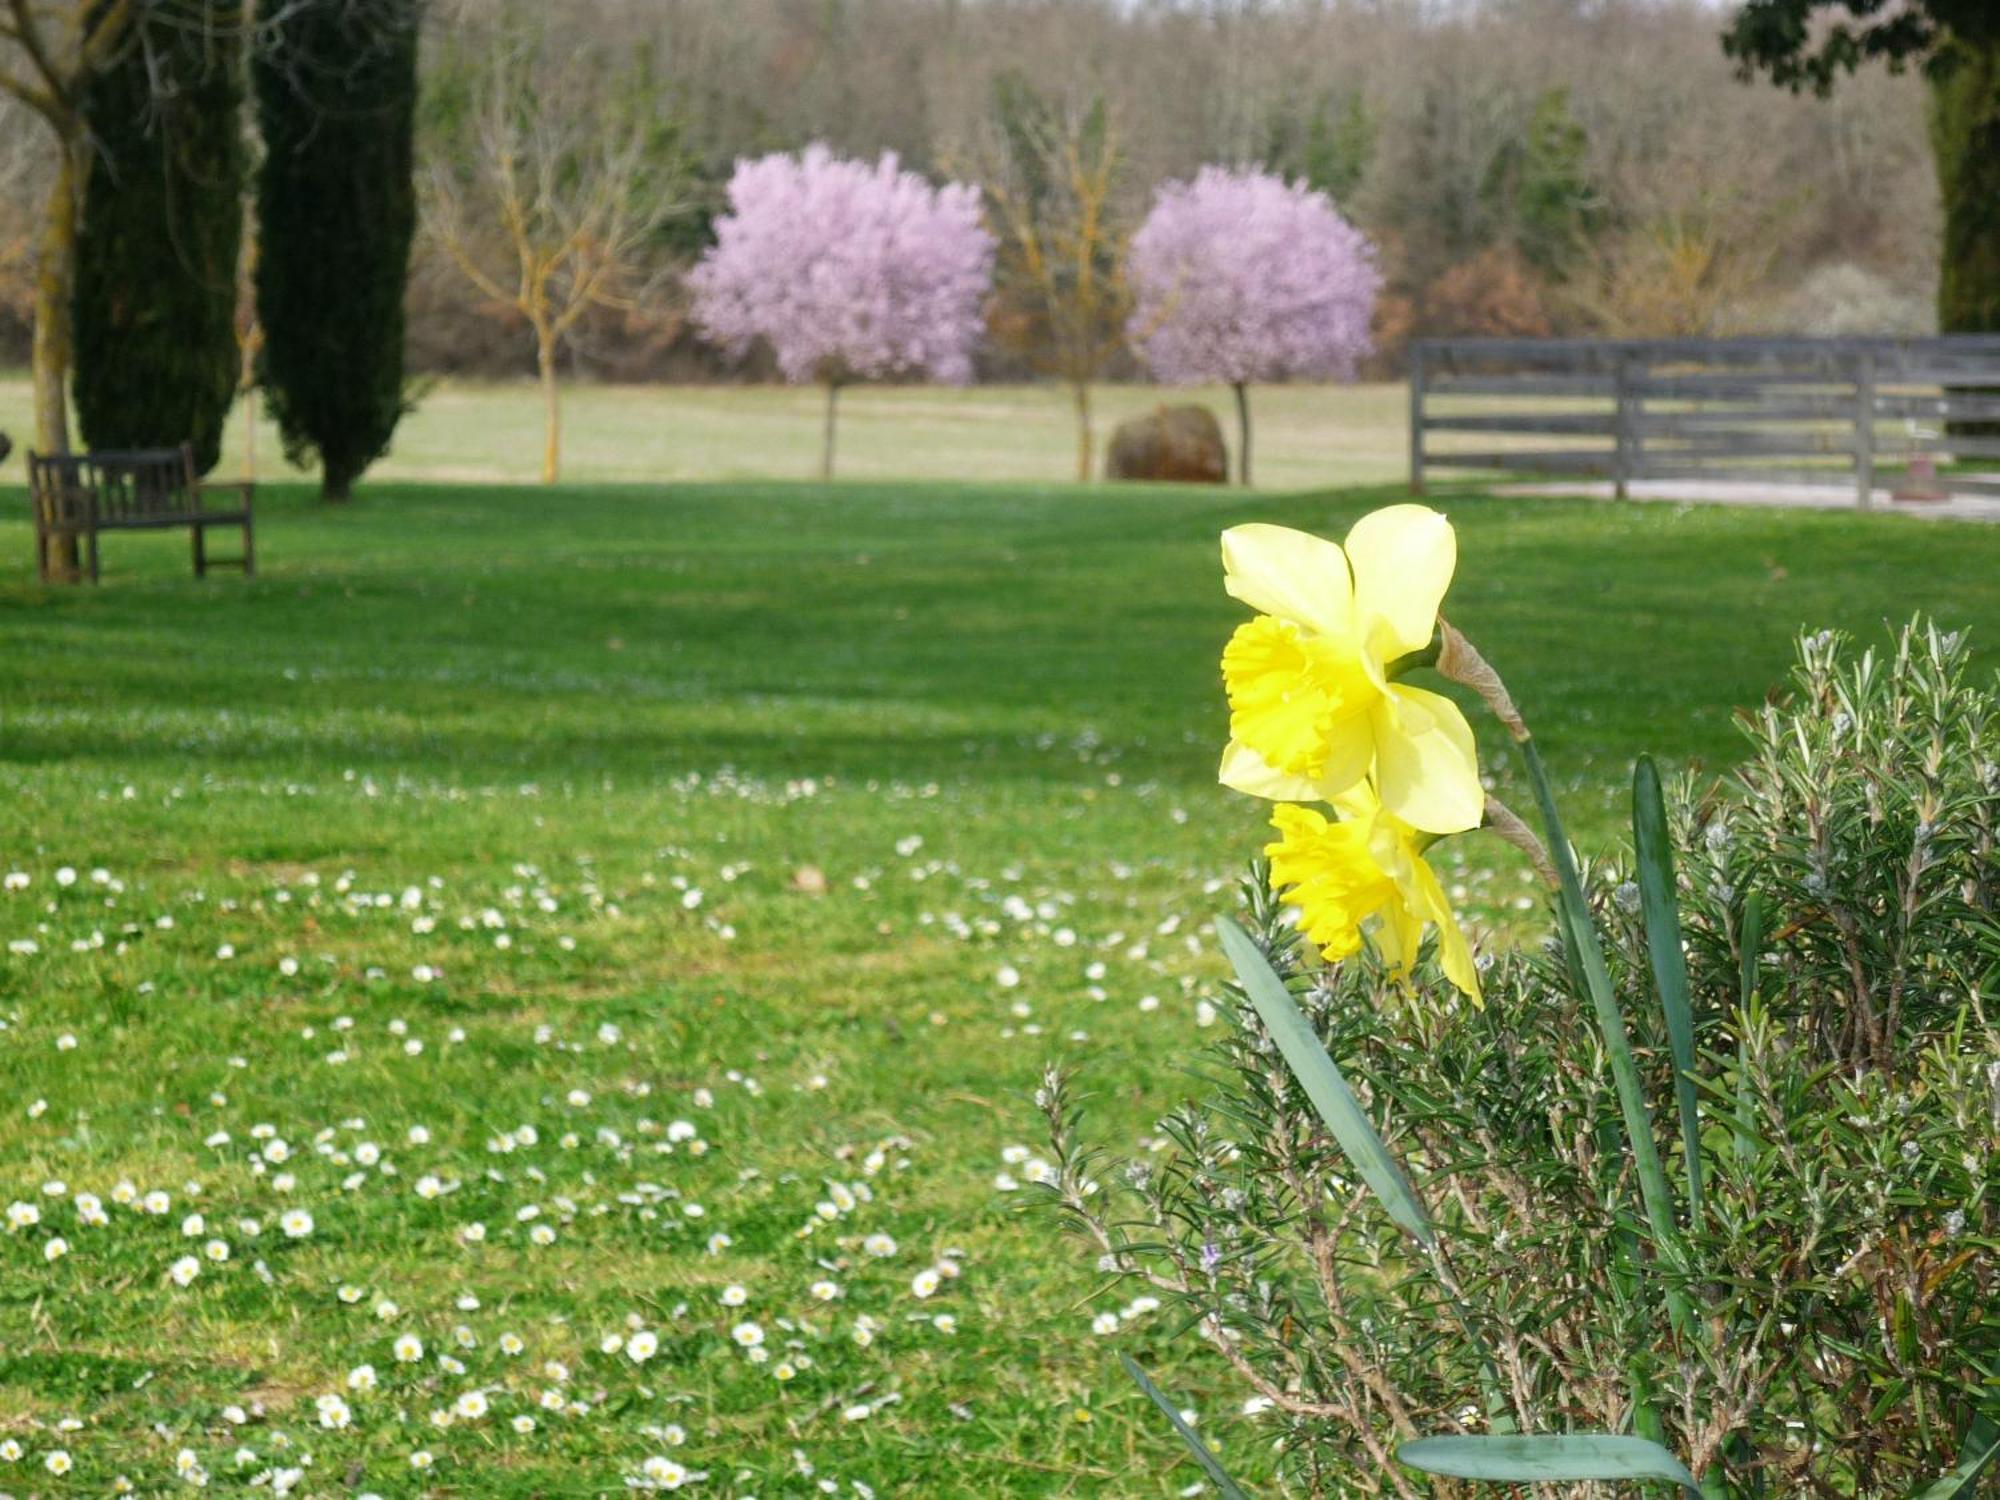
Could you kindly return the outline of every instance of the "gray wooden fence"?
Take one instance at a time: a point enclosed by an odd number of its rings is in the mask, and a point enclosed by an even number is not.
[[[1609,478],[1621,499],[1635,480],[1662,479],[1852,485],[1858,506],[1868,508],[1876,484],[1920,484],[1933,466],[1937,493],[2000,495],[2000,336],[1963,335],[1925,338],[1633,340],[1527,339],[1424,340],[1412,345],[1410,376],[1410,476],[1412,492],[1422,494],[1428,472],[1444,468]]]

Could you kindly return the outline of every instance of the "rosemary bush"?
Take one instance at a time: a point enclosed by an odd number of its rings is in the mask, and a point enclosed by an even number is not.
[[[1041,1094],[1057,1170],[1046,1187],[1115,1275],[1146,1281],[1223,1360],[1280,1441],[1287,1483],[1309,1494],[1493,1494],[1493,1486],[1412,1468],[1416,1439],[1590,1433],[1651,1440],[1708,1496],[1973,1496],[2000,1429],[2000,1316],[1992,1164],[2000,1136],[2000,929],[1995,701],[1957,637],[1917,622],[1879,652],[1826,633],[1803,639],[1791,697],[1745,720],[1747,760],[1720,783],[1684,779],[1666,792],[1665,904],[1641,890],[1646,860],[1585,868],[1580,882],[1651,1112],[1649,1126],[1675,1205],[1670,1227],[1648,1215],[1579,945],[1559,941],[1482,960],[1483,1010],[1442,978],[1431,953],[1401,978],[1370,947],[1331,965],[1303,945],[1262,864],[1251,872],[1242,922],[1361,1106],[1430,1233],[1420,1234],[1305,1087],[1243,987],[1220,1006],[1233,1023],[1206,1054],[1201,1095],[1161,1121],[1161,1149],[1123,1161],[1087,1139],[1074,1080],[1053,1070]],[[1693,1067],[1677,1068],[1648,920],[1677,907]],[[1540,1495],[1634,1493],[1622,1469],[1477,1467],[1459,1468]],[[1528,1475],[1581,1481],[1568,1490],[1530,1485]]]

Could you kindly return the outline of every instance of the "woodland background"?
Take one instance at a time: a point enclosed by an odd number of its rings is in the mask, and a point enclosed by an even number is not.
[[[1378,313],[1375,374],[1393,373],[1412,335],[1924,332],[1933,326],[1939,220],[1921,80],[1868,67],[1825,100],[1739,80],[1717,41],[1725,12],[1690,0],[646,0],[557,0],[560,35],[601,61],[537,103],[587,122],[606,89],[644,100],[677,197],[646,250],[656,272],[624,307],[595,308],[563,354],[568,373],[614,381],[757,377],[766,371],[728,366],[692,338],[674,273],[700,251],[734,159],[819,139],[850,155],[893,151],[925,174],[977,179],[1022,99],[1073,113],[1102,104],[1118,144],[1117,205],[1135,222],[1157,183],[1213,161],[1262,164],[1325,189],[1378,245],[1389,284]],[[411,370],[508,376],[532,369],[533,345],[518,312],[471,297],[436,235],[420,232],[408,292]],[[52,163],[43,132],[15,105],[0,101],[0,364],[26,359],[35,216]],[[447,78],[481,54],[483,35],[506,20],[504,0],[445,0],[428,11],[421,152],[431,162],[454,149]],[[985,377],[1022,376],[1002,342],[982,357]]]

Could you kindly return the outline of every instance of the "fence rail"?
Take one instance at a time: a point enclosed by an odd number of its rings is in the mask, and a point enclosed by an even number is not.
[[[2000,495],[2000,334],[1923,338],[1586,340],[1582,339],[1427,339],[1411,346],[1410,483],[1420,495],[1432,469],[1479,470],[1609,478],[1621,499],[1639,479],[1703,479],[1765,483],[1852,484],[1858,507],[1869,508],[1879,473],[1900,467],[1944,495]]]

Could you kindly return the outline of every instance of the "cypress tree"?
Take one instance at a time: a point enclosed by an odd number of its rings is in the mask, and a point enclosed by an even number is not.
[[[1945,49],[1933,64],[1931,84],[1931,127],[1944,212],[1943,253],[1938,305],[1940,330],[1945,333],[2000,333],[2000,35],[1980,42],[1959,42]],[[1949,424],[1952,435],[1976,438],[2000,437],[2000,420],[1961,419]],[[1982,399],[2000,396],[1994,389],[1961,389],[1958,395]]]
[[[1932,68],[1932,131],[1945,218],[1939,313],[1943,332],[2000,333],[2000,35],[1979,43],[1962,42],[1943,51]]]
[[[202,473],[215,466],[236,385],[235,278],[243,215],[242,0],[155,0],[106,66],[88,74],[81,105],[95,155],[86,184],[73,295],[73,390],[82,436],[94,448],[164,447],[191,440]]]
[[[404,409],[404,292],[416,213],[412,163],[420,0],[290,0],[271,14],[268,34],[252,60],[252,76],[265,152],[258,179],[259,251],[255,280],[257,307],[265,335],[260,373],[289,458],[300,463],[319,458],[324,499],[345,500],[357,478],[387,449]]]

